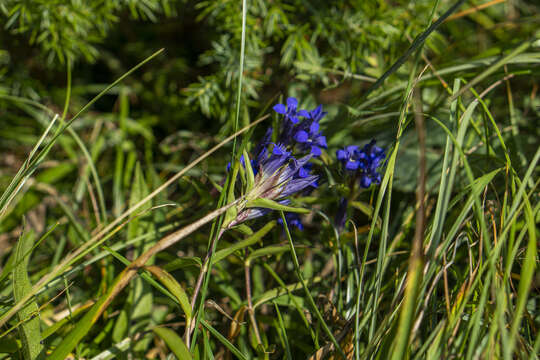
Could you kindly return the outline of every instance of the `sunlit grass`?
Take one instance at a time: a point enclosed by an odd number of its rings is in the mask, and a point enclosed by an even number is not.
[[[129,78],[164,55],[162,50],[154,52],[75,110],[72,81],[78,77],[69,64],[62,113],[57,115],[47,104],[26,97],[0,93],[3,113],[31,120],[40,135],[26,136],[15,131],[8,141],[19,146],[1,148],[16,164],[0,163],[0,261],[0,358],[50,359],[167,358],[251,358],[447,359],[536,358],[540,348],[538,302],[538,162],[540,158],[533,117],[538,115],[536,92],[526,80],[538,76],[538,35],[509,46],[504,53],[474,59],[457,54],[439,67],[431,62],[433,44],[424,43],[459,7],[459,2],[436,18],[439,2],[435,2],[423,33],[374,80],[358,73],[346,81],[367,83],[362,99],[324,104],[329,113],[320,124],[329,146],[313,163],[320,183],[315,191],[295,197],[289,208],[266,199],[248,199],[259,206],[267,206],[275,211],[231,229],[227,226],[245,205],[254,181],[249,160],[241,166],[240,155],[249,156],[269,125],[279,129],[283,120],[271,107],[290,93],[275,95],[271,100],[247,107],[243,89],[246,74],[250,35],[249,2],[243,1],[234,102],[223,126],[228,135],[180,129],[177,151],[168,152],[154,140],[152,119],[140,119],[130,109]],[[372,135],[387,151],[380,183],[363,190],[350,184],[334,152],[349,144],[362,144]],[[286,224],[284,210],[303,212],[304,231],[275,222],[280,218]],[[290,85],[294,96],[304,95],[303,108],[313,108],[316,102],[308,89]],[[106,96],[115,97],[115,110],[104,115],[92,109]],[[348,217],[342,229],[337,220],[339,198],[349,198]],[[470,13],[458,13],[450,22]]]

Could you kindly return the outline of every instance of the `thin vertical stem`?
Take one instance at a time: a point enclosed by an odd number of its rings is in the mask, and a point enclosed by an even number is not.
[[[254,331],[258,346],[262,346],[262,342],[259,331],[257,322],[255,316],[252,302],[251,287],[250,263],[247,259],[249,253],[246,248],[245,253],[246,260],[244,264],[245,279],[246,289],[246,295],[248,306],[248,312]]]

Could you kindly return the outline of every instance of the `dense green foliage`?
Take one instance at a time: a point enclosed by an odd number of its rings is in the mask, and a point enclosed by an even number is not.
[[[131,358],[296,358],[405,359],[443,359],[536,358],[540,345],[540,278],[537,271],[539,130],[540,108],[540,5],[525,1],[386,1],[214,0],[194,2],[183,0],[3,0],[0,9],[0,359],[75,358],[86,359]],[[282,120],[271,107],[293,95],[306,110],[321,104],[328,114],[320,123],[329,145],[312,169],[321,176],[317,190],[294,199],[292,205],[310,210],[303,218],[304,230],[281,228],[279,210],[224,233],[217,243],[210,270],[204,260],[222,222],[232,216],[230,211],[188,234],[181,229],[241,195],[234,185],[227,164],[244,149],[252,151],[269,126],[279,127]],[[387,152],[381,184],[364,190],[348,181],[335,152],[349,144],[363,145],[374,137]],[[266,115],[270,116],[194,165],[189,166],[226,137]],[[348,222],[344,230],[333,224],[340,198],[348,198]],[[182,240],[138,263],[143,256],[170,233]],[[207,270],[198,299],[191,304],[198,277]]]

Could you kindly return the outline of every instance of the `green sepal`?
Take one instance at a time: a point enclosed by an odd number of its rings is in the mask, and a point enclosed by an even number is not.
[[[257,207],[260,208],[266,208],[274,210],[279,210],[289,212],[302,213],[306,214],[310,212],[309,209],[293,207],[284,205],[269,199],[259,198],[257,199],[251,200],[247,202],[246,207],[249,208]]]
[[[250,193],[249,192],[254,186],[254,175],[249,156],[246,150],[244,148],[243,152],[245,167],[246,172],[247,188],[246,193]]]
[[[230,203],[235,200],[235,193],[234,195],[235,185],[239,169],[239,161],[235,161],[232,168],[232,172],[230,174],[230,184],[228,189],[227,198],[227,202]],[[238,209],[236,205],[226,211],[224,220],[223,225],[224,227],[229,224],[236,219],[238,213]]]

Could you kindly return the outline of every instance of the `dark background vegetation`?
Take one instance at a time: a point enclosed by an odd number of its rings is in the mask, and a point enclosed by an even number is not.
[[[71,98],[65,119],[69,119],[106,86],[161,47],[166,50],[107,93],[71,125],[90,152],[103,188],[106,220],[115,219],[137,199],[136,191],[147,193],[233,131],[242,27],[242,1],[128,0],[3,0],[0,4],[0,193],[6,188],[49,123],[51,115],[36,108],[34,101],[61,115],[65,103],[68,67],[72,78]],[[297,96],[305,109],[321,104],[329,114],[322,124],[329,146],[318,165],[324,187],[305,202],[334,217],[339,191],[335,150],[348,144],[364,144],[372,138],[389,150],[394,145],[407,82],[412,71],[417,72],[429,63],[427,73],[464,66],[422,82],[422,112],[445,122],[450,116],[449,90],[457,77],[465,83],[528,40],[532,45],[516,60],[501,67],[477,85],[477,93],[510,74],[510,78],[490,92],[485,101],[510,150],[506,154],[497,139],[486,112],[475,115],[475,128],[464,146],[475,178],[506,165],[505,154],[510,157],[516,177],[524,175],[538,147],[540,110],[538,52],[539,5],[532,1],[467,1],[426,40],[415,68],[413,55],[371,95],[369,104],[363,96],[373,83],[407,50],[415,38],[454,3],[449,1],[382,1],[346,0],[340,1],[248,0],[246,48],[239,126],[249,124],[288,96]],[[23,229],[23,218],[38,236],[60,220],[59,230],[35,249],[28,270],[34,283],[99,225],[92,200],[88,163],[73,137],[64,134],[4,219],[0,219],[0,262],[4,267]],[[163,226],[188,224],[216,207],[217,196],[212,184],[222,181],[232,146],[227,145],[164,193],[153,205],[172,203],[179,207],[159,209],[138,228],[119,233],[115,245],[154,229],[158,235],[147,242],[152,243],[172,229]],[[395,170],[389,222],[390,239],[398,236],[397,253],[385,275],[379,320],[392,311],[393,286],[398,286],[398,273],[405,273],[414,230],[410,217],[414,206],[419,153],[415,127],[406,127]],[[150,325],[181,321],[170,301],[155,291],[149,308],[135,310],[139,285],[151,294],[149,284],[136,283],[124,299],[117,299],[107,317],[93,329],[94,341],[88,337],[75,354],[88,359],[134,333],[147,334]],[[297,238],[298,244],[311,247],[302,253],[306,278],[320,274],[332,259],[330,255],[347,257],[346,274],[355,266],[352,232],[343,237],[344,254],[337,250],[332,227],[311,215],[305,218],[306,230]],[[110,256],[69,276],[71,302],[83,304],[105,288],[124,265]],[[209,296],[233,317],[244,297],[241,256],[218,266]],[[426,120],[427,191],[434,199],[437,195],[447,134],[435,122]],[[346,287],[349,280],[332,278],[312,288],[329,323],[338,334],[352,314],[347,304],[338,305],[338,316],[332,310],[337,282]],[[319,349],[290,303],[286,323],[294,358],[306,358]],[[203,230],[154,260],[165,267],[181,256],[204,257],[209,235]],[[507,177],[495,177],[483,199],[495,220],[501,218],[509,185]],[[273,359],[284,355],[284,346],[270,306],[259,315],[261,323],[270,324],[265,346]],[[418,353],[438,323],[446,316],[441,285],[437,285],[439,299],[430,305],[429,331],[421,332],[412,348]],[[448,285],[454,300],[466,282],[469,258],[466,248],[460,248]],[[532,354],[538,341],[538,315],[531,312],[516,354]],[[259,295],[278,285],[260,264],[253,268],[254,293]],[[199,272],[197,267],[168,265],[170,270],[189,293]],[[271,264],[288,285],[296,281],[288,257],[271,257]],[[132,329],[116,326],[115,311],[146,313],[141,325],[131,318]],[[129,350],[138,358],[155,347],[160,355],[168,352],[162,343],[149,341]],[[362,228],[360,240],[362,250],[370,218],[365,211],[351,210],[351,215]],[[244,329],[237,347],[255,357],[253,334]],[[478,241],[478,221],[468,218],[463,221],[463,233]],[[66,308],[66,298],[58,297],[46,308],[45,319]],[[226,335],[230,322],[218,311],[212,310],[214,325]],[[462,169],[451,192],[456,197],[469,183]],[[449,346],[445,358],[461,358],[464,342]],[[527,310],[538,306],[538,280],[536,276]],[[53,348],[70,329],[68,325],[45,343]],[[367,191],[358,198],[373,208],[377,192]],[[277,227],[269,236],[268,243],[282,244],[284,235]],[[0,294],[1,308],[14,304],[8,289]],[[278,118],[274,117],[255,129],[254,141]],[[486,328],[486,344],[497,344],[494,357],[504,352]],[[128,246],[120,252],[130,260],[142,250]],[[222,240],[224,248],[243,237],[235,233]],[[361,348],[383,345],[390,340],[372,342],[371,333]],[[38,297],[40,305],[53,298],[57,292],[50,291]],[[211,348],[223,357],[224,347],[213,338]],[[379,331],[391,338],[395,327],[383,324]],[[369,260],[377,256],[378,242],[371,244]],[[274,217],[270,216],[252,225],[255,231]],[[459,205],[448,213],[449,222],[457,218]],[[475,98],[467,92],[461,101],[466,105]],[[322,346],[329,340],[316,328]],[[528,191],[536,189],[537,180],[533,175]],[[511,275],[519,277],[521,265],[517,264]],[[375,276],[374,268],[368,268],[368,276]],[[415,123],[410,111],[407,124]],[[530,198],[534,210],[538,197]],[[159,308],[152,319],[151,307]]]

